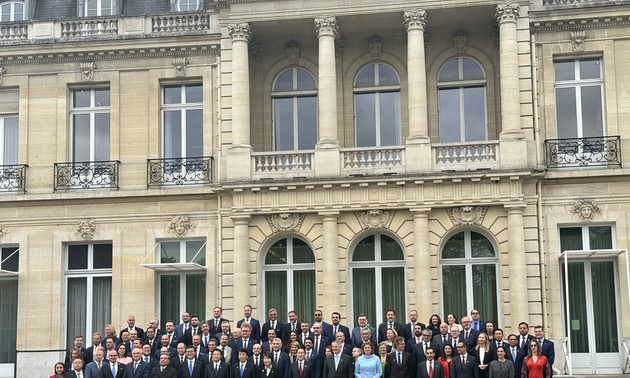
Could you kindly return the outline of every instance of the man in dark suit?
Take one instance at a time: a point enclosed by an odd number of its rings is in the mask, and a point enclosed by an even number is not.
[[[412,376],[415,377],[417,372],[418,365],[426,361],[426,352],[429,348],[433,349],[434,356],[438,356],[441,354],[436,352],[439,346],[431,341],[433,335],[431,329],[424,329],[422,332],[422,340],[420,344],[416,344],[412,353]]]
[[[248,323],[251,327],[251,338],[254,340],[260,340],[260,336],[261,328],[259,320],[252,318],[252,307],[249,305],[245,305],[243,309],[244,318],[238,321],[236,326],[242,329],[243,323]]]
[[[268,341],[262,343],[261,346],[262,352],[269,352],[273,351],[272,344],[273,340],[277,337],[275,329],[269,329],[267,336],[268,336]]]
[[[159,361],[159,366],[152,368],[149,378],[177,378],[177,371],[173,367],[169,366],[169,359],[167,355],[161,355]]]
[[[350,329],[346,326],[345,326],[340,323],[341,319],[341,314],[338,312],[333,312],[331,316],[332,324],[328,327],[324,327],[322,333],[325,336],[331,341],[337,339],[336,333],[340,331],[344,333],[345,342],[350,343],[351,341]]]
[[[195,348],[191,345],[186,347],[186,358],[180,367],[180,378],[203,378],[205,371],[205,367],[201,361],[196,358],[196,352]]]
[[[332,340],[330,340],[326,337],[322,335],[322,329],[323,327],[321,323],[315,323],[312,327],[313,332],[311,337],[313,341],[313,349],[315,353],[323,355],[324,348],[330,344]]]
[[[432,377],[440,378],[444,376],[443,365],[435,360],[435,351],[431,348],[426,349],[426,360],[417,367],[418,374],[417,377],[420,378],[434,378]]]
[[[132,330],[136,330],[137,338],[141,338],[140,339],[144,338],[144,331],[142,328],[138,327],[135,326],[135,316],[131,314],[129,316],[128,314],[127,322],[128,326],[120,331],[119,338],[122,339],[122,336],[123,332],[127,332],[131,333]]]
[[[83,373],[82,371],[83,367],[83,360],[79,358],[77,358],[72,361],[72,369],[67,372],[64,374],[64,378],[77,378],[81,375],[82,377]]]
[[[459,355],[453,358],[451,367],[450,372],[451,378],[479,378],[479,370],[477,367],[477,362],[475,358],[467,353],[467,346],[463,341],[459,341],[456,348]]]
[[[227,363],[223,360],[221,351],[219,349],[215,349],[212,353],[211,360],[205,367],[205,378],[230,378],[230,368]]]
[[[288,316],[289,322],[284,325],[280,336],[282,340],[283,344],[287,345],[289,340],[290,333],[293,331],[300,333],[301,331],[300,327],[300,323],[298,320],[298,315],[296,311],[289,311]]]
[[[273,362],[277,369],[279,378],[287,378],[290,374],[290,359],[287,353],[282,350],[282,341],[278,338],[276,338],[271,341],[272,347],[272,354]]]
[[[395,310],[391,309],[386,310],[386,321],[380,324],[378,328],[378,343],[386,340],[386,335],[387,329],[392,328],[396,331],[397,335],[401,335],[403,332],[403,327],[400,323],[396,322]]]
[[[268,310],[268,321],[262,325],[261,336],[260,341],[265,342],[269,341],[268,334],[269,329],[275,329],[275,334],[274,338],[278,337],[282,339],[282,332],[284,324],[278,321],[277,316],[277,311],[274,307]]]
[[[450,337],[448,324],[443,322],[439,326],[439,331],[440,333],[434,336],[433,339],[434,343],[438,345],[440,349],[438,350],[442,351],[444,345],[447,344]]]
[[[102,341],[102,337],[100,332],[94,332],[92,335],[92,345],[86,349],[85,353],[83,355],[84,364],[86,365],[93,361],[93,357],[94,349],[99,346],[100,346]]]
[[[137,348],[132,351],[132,362],[128,363],[125,368],[123,378],[147,378],[150,372],[150,364],[142,360],[142,353],[141,348]]]
[[[518,338],[518,344],[521,349],[527,350],[528,348],[527,346],[529,341],[535,338],[533,335],[529,334],[529,327],[528,323],[524,322],[520,322],[518,325],[518,329],[519,333]]]
[[[508,337],[508,345],[506,348],[507,353],[506,358],[513,362],[515,374],[515,378],[521,378],[521,370],[524,357],[528,354],[526,349],[521,349],[518,343],[518,336],[514,334],[510,334]]]
[[[195,335],[200,335],[202,332],[200,325],[200,323],[199,316],[195,315],[193,315],[192,317],[191,315],[190,327],[184,333],[183,340],[179,339],[183,342],[187,345],[188,345],[192,344],[192,337]]]
[[[369,326],[367,315],[362,313],[358,316],[357,320],[358,322],[358,326],[354,328],[351,333],[351,343],[355,346],[359,347],[363,344],[362,331],[366,330],[370,331],[370,341],[375,345],[377,344],[376,339],[377,341],[376,334],[376,328]]]
[[[467,347],[469,352],[475,347],[477,343],[477,338],[480,332],[471,328],[471,321],[469,317],[465,316],[461,319],[462,330],[460,334]]]
[[[403,326],[403,334],[398,336],[403,336],[404,340],[408,340],[412,338],[415,334],[414,329],[416,325],[420,325],[422,331],[426,326],[424,323],[418,322],[418,314],[417,310],[413,309],[409,313],[409,322]]]
[[[353,345],[351,344],[350,340],[345,338],[345,333],[344,335],[343,331],[338,331],[336,335],[336,341],[338,342],[340,349],[341,353],[351,356],[352,354]]]
[[[311,362],[305,359],[306,353],[304,348],[299,348],[297,352],[297,357],[296,361],[292,362],[290,368],[290,374],[289,378],[317,378],[317,373],[315,372],[315,368]]]
[[[187,312],[183,312],[181,316],[182,322],[175,327],[174,328],[174,335],[175,335],[177,339],[182,339],[186,330],[189,329],[190,325],[190,314]],[[166,328],[168,333],[168,328],[166,324],[165,325]]]
[[[414,332],[413,336],[408,339],[406,339],[405,347],[406,351],[412,354],[414,350],[416,345],[422,343],[422,329],[421,327],[418,323],[414,328]]]
[[[238,353],[238,362],[234,363],[231,369],[232,374],[231,377],[234,378],[256,378],[256,372],[252,363],[248,361],[248,352],[242,348]]]
[[[342,354],[338,343],[335,340],[331,345],[333,355],[326,358],[324,364],[322,378],[353,378],[352,363],[352,357]]]
[[[217,306],[213,310],[213,318],[210,319],[206,321],[209,325],[209,330],[210,334],[216,334],[222,332],[221,326],[223,322],[223,321],[227,321],[229,320],[223,318],[222,315],[222,308]]]
[[[403,336],[397,336],[393,341],[393,351],[386,356],[386,367],[385,369],[388,373],[388,378],[406,378],[411,377],[412,367],[411,354],[405,351],[405,342]]]
[[[71,351],[73,349],[78,349],[81,351],[81,355],[83,356],[85,355],[87,350],[84,346],[84,337],[81,335],[77,336],[75,336],[73,340],[73,347],[70,349],[66,351],[65,362],[63,363],[68,364],[72,361],[70,361]]]
[[[162,346],[160,344],[160,340],[161,334],[156,336],[156,332],[155,329],[151,328],[147,328],[145,331],[145,337],[142,344],[147,343],[150,345],[151,353],[153,353]]]
[[[555,360],[555,356],[554,343],[549,340],[544,338],[544,330],[542,326],[539,325],[534,327],[534,335],[538,342],[541,354],[545,356],[551,368],[553,369],[553,364]]]
[[[100,371],[100,378],[122,378],[124,375],[125,365],[121,364],[117,362],[118,358],[118,353],[114,350],[108,352],[108,356],[109,364],[102,367]]]
[[[93,356],[93,361],[87,364],[84,371],[84,378],[98,378],[100,371],[104,364],[104,362],[107,366],[106,361],[103,361],[104,357],[104,347],[99,346],[94,349]]]
[[[479,311],[475,309],[474,309],[470,311],[471,324],[471,328],[479,332],[485,331],[485,321],[481,320]]]

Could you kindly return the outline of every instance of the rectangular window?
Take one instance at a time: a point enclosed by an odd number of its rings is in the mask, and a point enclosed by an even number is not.
[[[169,85],[163,87],[162,100],[163,142],[163,157],[167,159],[173,159],[197,157],[203,157],[203,93],[201,84],[189,84],[185,85]]]
[[[71,151],[73,162],[87,162],[110,161],[110,90],[107,88],[99,88],[97,89],[72,89],[71,127],[72,147]]]
[[[18,89],[0,90],[0,165],[14,165],[18,163],[18,127],[19,95]]]
[[[96,331],[102,331],[111,318],[112,288],[112,244],[75,244],[67,246],[66,263],[65,271],[67,288],[67,346],[71,347],[74,336],[81,335],[90,335]]]
[[[187,311],[192,314],[198,315],[201,320],[205,318],[206,273],[192,265],[187,268],[181,265],[163,270],[159,277],[160,318],[165,319],[176,319],[182,312]],[[178,241],[167,241],[161,242],[159,247],[160,255],[159,259],[160,264],[197,264],[205,267],[206,257],[205,241],[199,240],[182,240]]]
[[[85,0],[85,14],[87,17],[102,16],[108,16],[113,15],[114,4],[114,0]]]
[[[17,321],[18,291],[18,283],[17,276],[13,276],[0,274],[0,341],[0,364],[5,363],[15,363],[16,351]],[[19,251],[18,247],[0,247],[0,272],[19,272]]]
[[[24,21],[24,1],[20,0],[10,1],[3,3],[0,7],[0,21],[3,22]]]

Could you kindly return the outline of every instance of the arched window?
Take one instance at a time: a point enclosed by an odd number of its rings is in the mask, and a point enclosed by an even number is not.
[[[363,67],[358,73],[355,79],[354,86],[355,118],[355,142],[357,147],[387,146],[400,144],[400,80],[394,68],[384,63],[374,63]]]
[[[486,320],[498,320],[497,297],[497,265],[498,261],[495,249],[490,240],[480,233],[470,230],[466,230],[451,236],[443,245],[441,255],[442,289],[443,314],[453,313],[458,317],[468,313],[470,309],[478,309]]]
[[[179,12],[180,11],[194,11],[198,10],[199,6],[199,0],[178,0],[177,4]]]
[[[315,79],[311,73],[302,68],[291,68],[284,71],[275,79],[272,90],[274,137],[274,151],[288,151],[313,149],[317,141],[317,88]]]
[[[24,10],[24,1],[8,1],[0,3],[0,21],[2,22],[21,21],[25,19]]]
[[[453,142],[487,141],[486,90],[486,75],[481,65],[471,58],[459,57],[447,61],[441,68],[438,75],[438,84],[439,128],[440,142],[444,143]]]
[[[313,252],[308,244],[302,240],[294,237],[289,237],[275,242],[265,254],[263,267],[265,308],[275,308],[281,316],[291,310],[295,310],[301,316],[306,315],[315,308],[316,287],[315,278],[315,260]]]
[[[405,302],[406,295],[405,284],[405,263],[403,250],[399,243],[389,236],[378,233],[366,237],[358,243],[353,252],[350,265],[352,273],[353,297],[353,304],[354,318],[361,313],[365,313],[371,325],[373,326],[382,323],[386,309],[394,309],[397,314],[405,314],[406,307]]]

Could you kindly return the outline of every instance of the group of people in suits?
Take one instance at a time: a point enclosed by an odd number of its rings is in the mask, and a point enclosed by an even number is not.
[[[219,307],[213,308],[213,318],[204,321],[186,312],[182,314],[182,322],[177,325],[170,320],[165,323],[165,330],[160,329],[157,318],[152,318],[146,331],[136,326],[133,314],[128,317],[128,324],[117,337],[110,324],[103,339],[98,331],[93,334],[91,348],[82,348],[82,337],[77,337],[65,363],[56,363],[54,378],[219,378],[522,378],[550,378],[554,347],[552,342],[544,338],[543,327],[534,327],[535,336],[530,335],[527,323],[519,323],[519,335],[511,334],[503,342],[503,330],[497,329],[488,332],[476,309],[458,322],[442,323],[438,315],[432,315],[428,326],[418,321],[417,310],[410,311],[408,324],[397,323],[395,310],[386,310],[385,321],[376,328],[371,326],[365,313],[357,317],[358,325],[352,329],[342,324],[340,312],[332,312],[331,323],[324,322],[322,310],[315,310],[313,321],[300,321],[295,311],[289,311],[287,323],[280,322],[276,309],[269,309],[267,321],[263,323],[252,317],[252,306],[243,307],[243,318],[236,322],[236,328],[232,328]]]

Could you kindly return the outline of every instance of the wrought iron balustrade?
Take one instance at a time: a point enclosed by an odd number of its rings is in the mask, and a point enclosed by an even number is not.
[[[87,162],[67,162],[54,164],[54,191],[61,190],[81,189],[112,188],[119,189],[118,180],[120,161],[91,161]]]
[[[159,159],[147,159],[147,187],[158,186],[205,184],[212,182],[212,164],[213,158],[209,156],[204,157],[163,158]]]
[[[620,136],[608,136],[604,137],[576,138],[545,140],[546,160],[546,164],[547,168],[596,167],[621,167],[621,149]]]
[[[21,191],[25,193],[26,191],[25,185],[26,181],[26,168],[29,166],[25,164],[19,165],[0,165],[0,192],[6,192]]]

